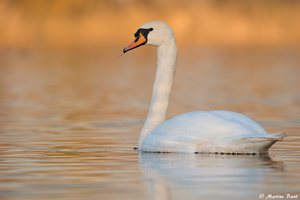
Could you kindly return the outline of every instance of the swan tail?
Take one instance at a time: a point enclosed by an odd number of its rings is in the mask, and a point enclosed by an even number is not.
[[[247,137],[242,139],[248,140],[259,141],[275,141],[273,140],[277,141],[284,140],[282,139],[288,135],[285,133],[274,133],[270,134],[261,136]]]
[[[275,133],[271,134],[266,135],[268,136],[249,137],[243,138],[238,141],[241,142],[242,146],[243,144],[246,151],[246,149],[252,150],[250,149],[254,150],[255,149],[257,153],[267,153],[269,148],[278,141],[282,141],[285,136],[286,138],[287,134],[285,133]]]

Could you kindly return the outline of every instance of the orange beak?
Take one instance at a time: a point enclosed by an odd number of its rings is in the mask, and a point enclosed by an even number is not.
[[[126,47],[123,50],[124,54],[125,53],[129,51],[145,44],[146,44],[147,40],[143,35],[144,34],[139,33],[139,37],[138,35],[135,40]]]

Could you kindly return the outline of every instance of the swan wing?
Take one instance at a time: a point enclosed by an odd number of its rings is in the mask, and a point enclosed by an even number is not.
[[[183,114],[166,121],[153,130],[144,140],[142,144],[142,151],[169,152],[240,152],[239,148],[244,152],[249,151],[249,148],[257,148],[255,152],[259,151],[260,146],[265,146],[270,143],[274,144],[278,140],[284,136],[280,135],[270,135],[257,123],[244,115],[235,112],[221,111],[201,111],[197,112],[192,112]],[[250,147],[255,144],[256,147]]]

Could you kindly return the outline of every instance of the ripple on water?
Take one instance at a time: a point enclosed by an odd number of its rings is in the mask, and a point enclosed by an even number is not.
[[[134,57],[122,57],[122,62],[102,66],[101,63],[112,63],[109,57],[95,60],[84,60],[73,66],[74,62],[57,64],[45,63],[30,56],[21,62],[7,62],[9,66],[2,69],[0,76],[0,198],[9,200],[76,199],[161,199],[259,199],[259,194],[299,194],[300,178],[300,169],[299,82],[299,57],[288,56],[283,50],[273,51],[258,51],[254,54],[248,51],[217,51],[201,49],[192,49],[194,53],[182,52],[170,104],[170,116],[189,111],[203,109],[218,109],[231,110],[244,113],[255,119],[271,132],[287,132],[288,136],[283,142],[276,143],[272,148],[269,156],[257,156],[192,154],[141,154],[132,148],[136,146],[139,131],[146,115],[155,69],[147,66],[152,62],[143,55],[141,60]]]

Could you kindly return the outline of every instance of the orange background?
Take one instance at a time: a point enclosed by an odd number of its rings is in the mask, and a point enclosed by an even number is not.
[[[237,46],[300,46],[300,1],[294,0],[235,1],[231,0],[191,1],[169,0],[154,0],[150,1],[142,0],[53,0],[49,1],[43,0],[22,0],[18,1],[8,0],[0,0],[0,48],[100,48],[104,46],[124,45],[131,40],[136,29],[144,22],[156,19],[166,20],[173,28],[179,44],[189,45],[194,44],[200,45]]]

